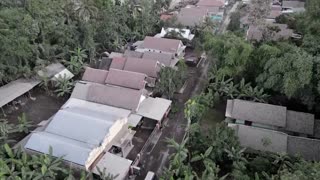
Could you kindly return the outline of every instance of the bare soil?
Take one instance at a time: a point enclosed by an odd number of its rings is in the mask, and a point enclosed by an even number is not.
[[[3,108],[5,115],[1,112],[0,119],[6,119],[10,123],[16,125],[18,124],[18,117],[25,113],[29,121],[31,121],[34,126],[31,130],[35,129],[37,124],[44,120],[48,119],[57,112],[67,99],[65,98],[56,97],[55,95],[50,95],[42,89],[39,86],[30,91],[31,98],[27,95],[22,96],[15,100],[15,101],[20,103],[13,106],[11,103]],[[12,138],[16,141],[23,139],[27,135],[23,133],[14,134]]]

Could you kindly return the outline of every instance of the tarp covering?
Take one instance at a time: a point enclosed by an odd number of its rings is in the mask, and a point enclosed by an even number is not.
[[[19,79],[14,81],[13,81],[5,85],[0,87],[0,107],[1,107],[9,103],[10,102],[26,93],[32,89],[41,82],[40,80],[28,79]]]

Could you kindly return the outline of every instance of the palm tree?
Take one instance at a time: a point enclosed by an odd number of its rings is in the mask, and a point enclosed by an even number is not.
[[[78,3],[75,3],[75,9],[74,9],[77,13],[79,18],[84,21],[86,22],[90,20],[92,18],[97,16],[98,12],[98,8],[95,6],[93,1],[91,0],[82,0]]]

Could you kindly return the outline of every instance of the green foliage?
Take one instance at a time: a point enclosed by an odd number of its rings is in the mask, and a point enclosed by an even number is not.
[[[193,97],[186,102],[185,105],[184,113],[186,118],[193,123],[201,119],[208,109],[214,105],[214,99],[213,94],[211,90],[210,89],[208,93],[202,93]]]
[[[0,178],[3,179],[55,179],[58,175],[62,175],[66,173],[65,170],[59,167],[62,163],[62,158],[52,158],[52,149],[50,149],[49,154],[37,155],[30,156],[26,154],[26,152],[19,150],[14,150],[10,148],[8,144],[5,144],[1,160],[0,161]]]
[[[84,64],[84,60],[88,57],[86,53],[84,52],[87,51],[80,48],[78,48],[74,51],[70,51],[71,56],[69,61],[64,60],[63,62],[67,65],[67,67],[72,73],[76,75],[79,74],[82,69]]]
[[[92,61],[96,56],[96,52],[116,50],[123,49],[125,44],[129,41],[141,40],[145,36],[158,31],[159,15],[163,6],[167,6],[168,1],[157,3],[147,0],[140,1],[138,5],[133,2],[127,1],[121,5],[114,4],[112,0],[81,0],[77,1],[67,0],[57,0],[53,1],[41,0],[18,0],[10,1],[6,0],[0,2],[0,48],[1,52],[0,59],[0,83],[6,83],[16,79],[22,76],[28,77],[34,74],[34,70],[55,60],[66,59],[65,63],[77,74],[82,63],[75,64],[87,60]],[[78,56],[69,52],[79,47],[87,50],[82,52],[82,61]]]
[[[55,83],[56,90],[53,92],[57,93],[57,96],[60,97],[67,96],[65,95],[71,94],[74,84],[71,79],[70,81],[66,76],[65,74],[63,77],[61,76],[60,75],[58,79],[57,77],[56,84]]]
[[[217,64],[218,68],[216,76],[223,77],[223,76],[231,78],[240,78],[247,69],[250,55],[253,49],[251,45],[243,39],[232,34],[227,34],[222,36],[212,37],[207,37],[205,43],[205,49],[208,55],[212,56],[217,58],[218,60]]]
[[[313,71],[313,65],[315,58],[303,51],[298,49],[293,52],[288,52],[284,54],[284,55],[280,57],[272,58],[265,64],[264,72],[257,78],[257,82],[261,84],[266,88],[283,93],[290,98],[295,96],[303,89],[311,83]]]
[[[183,85],[186,79],[187,72],[186,70],[186,66],[184,62],[180,62],[178,66],[178,70],[174,69],[170,67],[164,67],[160,70],[159,75],[159,79],[157,83],[156,84],[155,91],[160,93],[166,96],[170,99],[172,99],[175,92],[181,88],[182,88]]]
[[[15,132],[14,125],[9,123],[8,122],[8,121],[4,119],[0,119],[0,145],[4,145],[3,144],[11,142],[11,139],[10,141],[9,136],[10,134]]]
[[[238,31],[239,29],[240,31],[240,12],[235,12],[231,14],[230,18],[230,22],[227,28],[227,30],[234,32]]]
[[[244,78],[242,78],[240,82],[238,84],[234,84],[234,82],[232,78],[225,80],[225,77],[219,78],[219,76],[214,76],[215,72],[212,73],[211,73],[209,78],[210,84],[209,82],[208,88],[214,93],[214,97],[215,101],[219,100],[219,98],[224,97],[235,99],[235,98],[253,101],[258,102],[266,102],[266,100],[269,96],[269,95],[265,93],[264,89],[257,86],[253,87],[250,83],[246,83]]]
[[[30,121],[28,119],[25,113],[22,113],[22,115],[18,117],[18,124],[17,126],[18,132],[22,132],[26,133],[26,134],[30,132],[30,128],[34,127]]]

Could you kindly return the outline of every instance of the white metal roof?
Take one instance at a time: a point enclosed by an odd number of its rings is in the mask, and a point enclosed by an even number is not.
[[[96,166],[93,170],[93,173],[98,174],[97,168],[96,167],[100,167],[98,168],[103,171],[104,167],[106,169],[106,173],[109,173],[115,176],[117,175],[118,176],[114,179],[117,180],[124,180],[128,173],[131,165],[132,163],[132,161],[107,152],[97,164]]]
[[[73,139],[82,142],[98,146],[102,142],[104,138],[108,133],[115,119],[114,117],[106,117],[106,119],[112,118],[111,121],[92,117],[90,115],[84,108],[83,110],[83,114],[79,114],[63,110],[61,110],[55,115],[53,119],[49,124],[45,131],[50,133],[55,134]],[[89,115],[82,115],[86,113]]]
[[[25,148],[29,149],[43,153],[49,153],[49,149],[50,145],[53,149],[53,156],[58,157],[64,156],[63,157],[64,159],[78,164],[81,165],[85,165],[85,163],[87,159],[92,148],[89,144],[84,143],[57,135],[45,132],[36,132],[31,135],[31,136],[25,146]]]
[[[30,79],[29,80],[20,78],[22,79],[15,80],[5,85],[0,87],[0,107],[1,107],[9,103],[15,99],[26,93],[32,89],[41,82],[40,80],[36,80]]]
[[[86,108],[87,110],[88,111],[93,110],[91,111],[96,111],[96,115],[95,113],[94,116],[98,116],[100,114],[101,116],[99,117],[104,118],[105,116],[105,114],[110,115],[112,115],[123,118],[124,117],[128,117],[131,112],[132,111],[128,110],[111,106],[100,104],[83,100],[74,98],[70,98],[62,107],[62,109],[79,108]]]
[[[131,126],[136,127],[140,121],[141,121],[142,117],[141,115],[133,114],[131,114],[128,118],[128,124]]]
[[[169,108],[170,108],[172,101],[166,99],[160,98],[154,98],[148,97],[141,103],[139,108],[137,112],[137,114],[145,117],[159,121],[161,121],[163,117]]]
[[[110,145],[113,141],[123,129],[127,129],[127,118],[131,111],[85,101],[77,99],[71,98],[63,105],[60,111],[58,111],[44,130],[40,132],[36,132],[32,134],[25,147],[32,150],[44,153],[48,153],[50,145],[56,153],[53,155],[58,157],[66,155],[64,159],[87,167],[93,162],[97,155],[103,151],[106,147]]]

